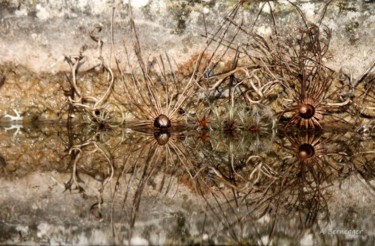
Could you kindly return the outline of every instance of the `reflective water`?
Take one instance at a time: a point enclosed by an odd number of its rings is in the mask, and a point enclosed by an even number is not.
[[[0,159],[1,208],[0,213],[0,242],[6,244],[34,243],[93,244],[245,244],[255,245],[306,244],[340,244],[346,241],[355,244],[374,244],[374,222],[375,168],[374,135],[335,131],[306,132],[210,131],[155,132],[151,130],[135,130],[123,128],[109,129],[97,129],[87,126],[68,129],[64,126],[46,125],[30,126],[15,125],[1,128]]]

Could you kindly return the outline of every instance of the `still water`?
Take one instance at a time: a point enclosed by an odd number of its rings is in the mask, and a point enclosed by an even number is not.
[[[164,244],[236,244],[265,245],[296,244],[339,244],[349,242],[355,245],[374,244],[375,146],[375,137],[372,133],[362,134],[354,132],[317,131],[285,132],[281,130],[264,132],[255,131],[199,131],[155,132],[151,130],[118,128],[113,129],[84,126],[68,129],[63,125],[40,125],[34,126],[15,125],[0,127],[0,208],[0,244],[143,244],[155,245]]]

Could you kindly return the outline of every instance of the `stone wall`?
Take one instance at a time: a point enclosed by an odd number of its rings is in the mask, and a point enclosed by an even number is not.
[[[3,0],[0,4],[0,50],[0,66],[1,96],[0,111],[1,121],[16,120],[20,118],[3,117],[7,115],[16,116],[15,109],[26,122],[36,119],[42,121],[55,121],[61,119],[60,110],[64,107],[67,78],[63,72],[69,73],[70,68],[64,57],[78,55],[81,47],[85,46],[85,62],[79,70],[84,71],[100,63],[98,45],[90,37],[90,33],[96,24],[102,25],[102,32],[98,34],[104,43],[103,50],[104,61],[112,68],[116,68],[114,57],[123,64],[127,64],[125,48],[130,52],[133,50],[127,1],[116,1],[112,3],[103,0],[91,1],[33,1]],[[143,58],[149,61],[166,52],[178,66],[189,66],[190,59],[202,51],[206,43],[206,34],[211,33],[219,27],[220,23],[237,1],[210,0],[198,1],[139,0],[133,2],[133,16],[137,27]],[[352,1],[336,0],[327,5],[322,1],[303,1],[292,1],[303,11],[308,21],[326,24],[332,31],[332,39],[330,49],[325,61],[327,66],[338,72],[343,71],[357,79],[371,66],[375,59],[373,42],[375,38],[375,5],[371,0]],[[280,30],[294,30],[303,24],[294,6],[284,0],[277,3],[273,2],[264,5],[264,1],[250,1],[244,5],[243,21],[251,23],[260,9],[263,14],[255,27],[258,33],[267,36],[272,30],[269,16],[272,10]],[[136,63],[136,55],[130,54],[129,63]]]

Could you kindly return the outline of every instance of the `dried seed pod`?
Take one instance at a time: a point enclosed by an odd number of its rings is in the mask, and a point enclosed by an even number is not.
[[[315,109],[314,106],[313,106],[309,104],[301,104],[299,107],[299,114],[301,117],[301,118],[305,119],[309,119],[313,117],[315,113]]]
[[[294,124],[295,124],[301,127],[310,128],[314,128],[317,126],[321,128],[320,122],[323,118],[323,113],[325,109],[325,107],[321,106],[319,100],[312,98],[304,98],[293,110],[294,112],[290,121],[287,125]]]
[[[303,161],[308,159],[314,156],[315,154],[315,150],[314,146],[309,143],[303,143],[305,144],[301,144],[298,148],[298,158],[302,160]]]
[[[157,128],[167,128],[171,127],[171,122],[169,118],[165,115],[164,114],[160,114],[159,116],[155,118],[154,123],[154,127]]]
[[[156,140],[159,145],[166,145],[168,143],[171,136],[170,132],[168,131],[156,131],[154,134],[154,136]]]

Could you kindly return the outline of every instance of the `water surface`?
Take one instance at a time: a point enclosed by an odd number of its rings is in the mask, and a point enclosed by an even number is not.
[[[337,132],[331,130],[291,132],[275,131],[183,131],[175,132],[117,128],[113,129],[88,126],[75,127],[68,129],[63,125],[26,125],[1,126],[0,157],[1,208],[0,213],[0,242],[4,244],[56,243],[69,244],[146,244],[272,244],[340,244],[344,242],[374,244],[374,183],[375,167],[374,136],[345,131]]]

